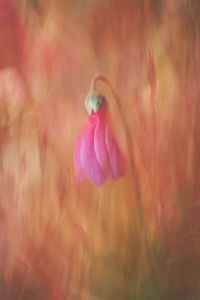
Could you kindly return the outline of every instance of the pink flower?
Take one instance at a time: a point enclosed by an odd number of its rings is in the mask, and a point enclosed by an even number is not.
[[[74,155],[74,162],[76,178],[78,185],[80,185],[85,177],[86,177],[96,185],[101,186],[105,182],[108,177],[112,177],[115,180],[125,175],[125,157],[118,144],[110,123],[110,118],[105,99],[103,96],[96,92],[93,92],[87,99],[86,108],[90,114],[84,124],[76,143]]]

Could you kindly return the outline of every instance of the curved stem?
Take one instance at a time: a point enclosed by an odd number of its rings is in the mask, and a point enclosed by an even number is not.
[[[118,97],[117,93],[112,85],[108,79],[103,75],[98,75],[94,77],[91,82],[91,90],[96,90],[96,85],[97,81],[100,81],[98,80],[105,82],[109,87],[112,93],[118,107],[119,108],[121,109],[121,102],[119,96]]]
[[[143,211],[142,198],[139,179],[138,177],[138,173],[136,171],[136,166],[133,148],[132,137],[132,135],[126,118],[125,117],[121,108],[122,108],[121,100],[116,91],[110,82],[105,76],[101,75],[97,75],[92,79],[91,84],[91,90],[96,90],[96,83],[100,80],[106,83],[109,87],[112,93],[118,109],[124,130],[125,134],[128,152],[128,153],[130,160],[130,166],[131,174],[135,184],[134,187],[134,191],[136,198],[137,210],[138,208],[139,225],[143,228],[144,232],[144,246],[146,250],[146,254],[150,263],[152,264],[151,266],[152,276],[155,286],[156,284],[156,277],[154,267],[154,263],[151,252],[147,233],[147,226]]]

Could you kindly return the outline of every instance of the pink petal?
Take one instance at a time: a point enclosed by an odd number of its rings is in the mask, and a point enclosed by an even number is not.
[[[100,113],[95,115],[96,119],[96,125],[94,135],[94,147],[96,155],[97,160],[102,170],[106,173],[109,171],[109,161],[107,149],[106,145],[105,136],[106,119],[104,114]]]
[[[112,175],[114,179],[116,179],[125,175],[126,164],[125,163],[125,156],[123,152],[121,150],[117,142],[111,129],[107,124],[106,131],[106,135],[105,133],[106,138],[106,142],[109,158],[110,164],[112,171]]]
[[[106,178],[106,176],[101,169],[97,160],[94,147],[94,135],[96,123],[96,118],[92,116],[89,116],[89,121],[86,125],[84,129],[82,137],[80,155],[81,165],[85,174],[95,185],[99,186],[103,184]]]

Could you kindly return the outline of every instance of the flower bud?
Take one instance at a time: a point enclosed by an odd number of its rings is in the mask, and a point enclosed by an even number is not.
[[[102,107],[103,106],[106,104],[106,101],[103,95],[102,95],[96,91],[92,91],[88,96],[85,101],[85,107],[90,116],[91,112],[98,113]]]

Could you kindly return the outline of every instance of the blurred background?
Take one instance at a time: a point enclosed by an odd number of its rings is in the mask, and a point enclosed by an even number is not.
[[[0,0],[0,205],[0,300],[83,300],[110,300],[115,299],[130,300],[193,300],[200,299],[200,78],[200,2],[196,0],[33,0]],[[87,115],[83,103],[89,91],[91,78],[97,74],[103,74],[111,81],[120,96],[120,112],[110,91],[104,83],[98,82],[98,88],[107,98],[115,129],[128,160],[127,175],[117,182],[109,180],[103,187],[96,187],[86,180],[80,188],[76,184],[73,163],[73,151],[77,136]]]

